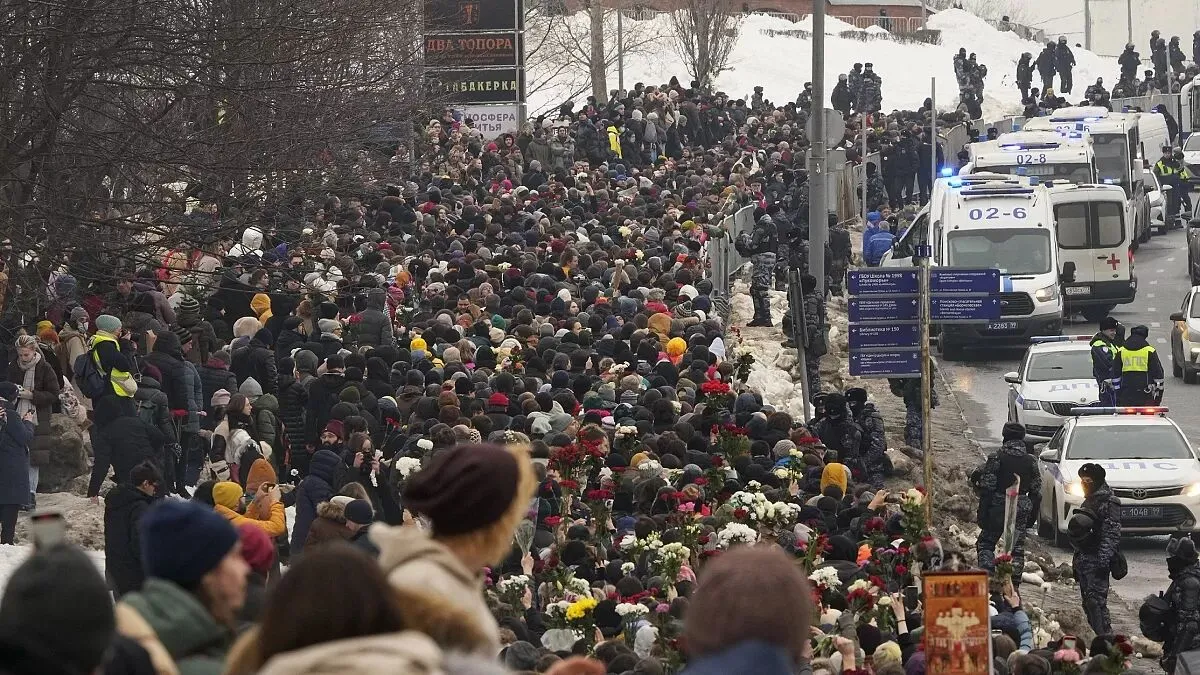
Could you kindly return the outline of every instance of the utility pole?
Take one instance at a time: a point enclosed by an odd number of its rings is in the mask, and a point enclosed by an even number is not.
[[[1126,0],[1127,18],[1127,44],[1133,44],[1133,0]]]
[[[866,170],[868,149],[867,140],[867,123],[869,116],[866,112],[863,112],[860,128],[861,136],[861,153],[862,179],[860,199],[861,203],[861,221],[865,229],[866,226],[868,209],[866,200],[867,190],[867,174]]]
[[[1084,0],[1084,36],[1085,38],[1084,45],[1087,50],[1092,50],[1092,37],[1091,4],[1091,0]]]
[[[802,416],[805,423],[810,422],[809,407],[814,386],[820,387],[818,383],[808,381],[807,360],[808,335],[805,326],[804,299],[801,278],[802,270],[798,267],[791,266],[790,259],[783,263],[788,265],[788,293],[789,309],[791,316],[792,333],[791,338],[796,347],[798,356],[797,367],[801,374],[801,387],[803,403]]]
[[[809,265],[810,273],[816,278],[818,292],[824,297],[826,290],[826,271],[824,267],[824,253],[828,238],[826,179],[825,105],[826,101],[824,69],[825,65],[825,0],[814,0],[812,19],[812,62],[813,102],[812,115],[811,156],[809,162],[809,238],[810,246]]]
[[[932,524],[933,480],[931,405],[932,375],[932,366],[930,358],[930,324],[931,312],[930,289],[930,260],[932,253],[931,247],[927,242],[921,251],[919,277],[921,298],[920,302],[921,388],[923,474],[926,497],[924,502],[926,521]],[[935,181],[937,176],[936,149],[937,145],[936,86],[936,79],[931,77],[931,121],[930,125],[931,141],[931,169]]]

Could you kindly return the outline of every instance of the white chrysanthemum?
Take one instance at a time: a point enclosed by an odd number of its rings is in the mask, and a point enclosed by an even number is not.
[[[645,605],[638,603],[619,603],[615,609],[616,613],[623,618],[629,618],[647,615],[649,611]]]
[[[835,589],[841,587],[841,581],[836,569],[831,567],[819,568],[809,575],[809,579],[815,585],[826,588]]]
[[[422,468],[420,460],[412,457],[400,456],[395,463],[395,467],[402,478],[406,478]]]
[[[741,544],[750,545],[755,544],[758,540],[758,533],[752,528],[746,525],[739,523],[729,523],[717,533],[717,543],[720,548],[727,549],[735,545]]]

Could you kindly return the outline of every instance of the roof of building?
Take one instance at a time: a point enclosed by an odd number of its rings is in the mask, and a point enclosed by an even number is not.
[[[827,0],[828,4],[834,6],[863,6],[886,7],[902,6],[911,7],[920,7],[923,0]]]

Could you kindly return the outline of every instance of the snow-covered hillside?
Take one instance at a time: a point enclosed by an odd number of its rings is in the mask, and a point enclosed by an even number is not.
[[[951,60],[960,46],[976,54],[979,61],[988,67],[984,107],[985,119],[1020,112],[1020,95],[1014,80],[1015,65],[1022,52],[1028,51],[1036,56],[1042,45],[1022,39],[1012,32],[999,32],[981,19],[963,10],[947,10],[930,17],[929,27],[942,31],[942,45],[904,44],[877,36],[881,29],[871,28],[865,40],[842,38],[840,33],[857,29],[830,16],[826,20],[826,83],[831,90],[839,74],[848,72],[854,62],[871,62],[883,80],[883,109],[917,109],[929,94],[931,76],[938,79],[938,108],[949,109],[957,103],[957,88]],[[798,23],[759,14],[745,18],[732,59],[732,69],[717,77],[718,88],[734,97],[748,96],[756,85],[762,85],[768,99],[778,102],[793,101],[811,74],[811,40],[772,32],[812,29],[810,17]],[[665,37],[653,55],[626,58],[625,79],[627,87],[637,82],[661,84],[674,75],[686,80],[686,70]],[[1086,86],[1101,76],[1110,89],[1119,71],[1116,59],[1100,57],[1076,48],[1075,95],[1081,96]],[[548,89],[540,91],[530,103],[530,110],[545,110],[570,92]],[[652,30],[665,35],[670,31],[669,17],[662,15],[649,21]],[[530,63],[534,79],[560,64]],[[615,69],[610,73],[609,86],[614,88],[617,81]],[[582,12],[571,20],[587,21]]]

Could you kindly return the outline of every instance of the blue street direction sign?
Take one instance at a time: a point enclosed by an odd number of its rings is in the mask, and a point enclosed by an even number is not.
[[[919,343],[919,325],[915,320],[905,322],[877,323],[864,324],[860,323],[850,323],[848,327],[848,340],[850,349],[855,350],[860,349],[902,347],[917,347]]]
[[[919,292],[918,283],[918,270],[905,268],[893,269],[881,268],[866,270],[853,270],[848,273],[848,291],[851,296],[915,294]]]
[[[996,269],[974,269],[934,268],[930,271],[930,292],[935,295],[949,293],[959,294],[968,293],[985,293],[992,294],[1000,292],[1000,271]]]
[[[920,351],[916,349],[897,349],[874,352],[851,352],[849,356],[849,368],[851,376],[862,377],[920,377],[921,373],[920,360]]]
[[[867,321],[904,321],[917,320],[919,316],[919,307],[917,298],[875,297],[863,297],[859,298],[850,298],[848,302],[849,322]]]
[[[931,318],[932,322],[949,323],[966,323],[985,322],[998,320],[1001,315],[1001,300],[997,295],[985,296],[943,296],[933,295],[931,299]]]

